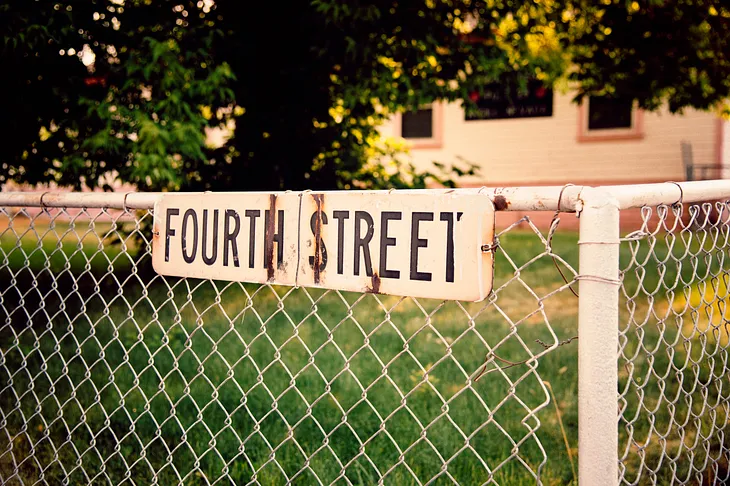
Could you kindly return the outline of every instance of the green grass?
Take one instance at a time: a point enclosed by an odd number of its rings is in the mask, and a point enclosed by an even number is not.
[[[730,375],[728,371],[730,316],[728,312],[727,227],[719,231],[685,231],[679,234],[661,233],[654,238],[622,245],[621,268],[626,270],[621,300],[620,322],[622,357],[619,361],[619,388],[623,413],[619,429],[620,453],[624,457],[625,479],[631,483],[641,476],[640,484],[664,484],[677,481],[715,484],[730,480],[730,441],[726,438],[730,423]]]
[[[577,300],[567,289],[550,296],[541,309],[534,295],[545,296],[564,285],[551,257],[542,256],[544,245],[532,231],[510,231],[499,241],[508,254],[498,253],[495,269],[496,302],[464,304],[392,297],[191,280],[163,279],[150,271],[148,256],[135,265],[113,240],[117,235],[113,226],[96,225],[96,233],[110,236],[100,241],[79,222],[72,232],[59,223],[40,243],[32,231],[19,239],[7,230],[0,238],[1,321],[0,408],[4,433],[0,434],[0,476],[6,481],[16,467],[26,485],[42,478],[49,483],[120,483],[207,484],[225,476],[223,483],[245,484],[255,478],[260,484],[281,484],[298,473],[293,483],[372,484],[387,472],[385,484],[417,484],[438,475],[445,459],[449,467],[434,484],[480,484],[491,479],[501,484],[534,484],[533,470],[548,484],[565,484],[574,480],[569,453],[577,457],[577,340],[546,353],[535,366],[523,362],[543,349],[537,340],[550,344],[577,335]],[[577,269],[577,234],[556,233],[553,250]],[[671,271],[629,278],[628,289],[671,278]],[[481,368],[487,354],[486,342],[495,356],[480,379],[470,385],[467,378]],[[570,449],[566,449],[558,415],[543,381],[551,383]],[[636,424],[637,435],[650,429],[646,417]],[[652,365],[658,369],[669,361],[664,351]],[[656,322],[644,324],[647,335],[656,336]],[[622,262],[629,262],[629,246],[623,245]],[[516,280],[515,268],[532,261]],[[625,386],[631,375],[623,374],[619,386]],[[657,254],[669,249],[663,241]],[[640,404],[629,397],[629,408]]]

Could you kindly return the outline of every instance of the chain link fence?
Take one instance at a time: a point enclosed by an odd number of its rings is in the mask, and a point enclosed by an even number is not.
[[[564,213],[551,219],[553,209],[581,208],[580,188],[561,189],[548,217],[526,216],[497,231],[493,292],[483,303],[472,303],[161,276],[152,271],[150,238],[154,210],[70,207],[7,207],[0,210],[0,484],[185,484],[555,484],[578,483],[578,430],[591,424],[578,424],[578,283],[584,281],[617,287],[611,280],[579,274],[579,236]],[[624,214],[619,249],[620,303],[617,360],[617,413],[612,432],[618,434],[618,479],[625,484],[722,484],[730,479],[728,336],[728,266],[730,229],[727,202],[646,205],[622,202],[621,207],[642,206],[639,213]],[[606,477],[587,478],[586,483],[611,483]],[[599,405],[613,415],[612,403]]]
[[[551,384],[541,372],[541,363],[573,393],[576,388],[570,352],[558,353],[576,332],[577,300],[571,291],[577,258],[574,233],[546,240],[550,228],[537,228],[527,217],[500,231],[494,291],[485,302],[471,303],[165,277],[151,271],[149,231],[153,212],[74,208],[7,208],[2,211],[0,270],[0,481],[4,484],[506,484],[573,480],[575,435],[563,433],[560,412],[551,401]],[[575,422],[575,406],[565,402],[567,419]],[[564,257],[551,247],[557,240],[567,252]]]
[[[621,246],[621,313],[619,343],[619,395],[620,469],[623,484],[726,484],[730,479],[730,440],[726,435],[730,427],[730,368],[728,364],[730,320],[728,285],[730,260],[730,230],[727,201],[710,203],[645,206],[641,208],[640,227],[624,236]]]

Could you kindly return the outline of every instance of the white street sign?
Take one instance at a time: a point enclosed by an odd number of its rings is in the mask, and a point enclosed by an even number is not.
[[[315,193],[316,192],[171,194],[165,195],[156,203],[153,248],[153,267],[162,275],[276,284],[431,298],[476,301],[484,299],[492,289],[493,252],[488,250],[494,240],[494,207],[486,195],[428,191],[424,192],[348,191]]]

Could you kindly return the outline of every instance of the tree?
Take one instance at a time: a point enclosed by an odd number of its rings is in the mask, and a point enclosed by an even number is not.
[[[199,107],[231,102],[232,93],[224,83],[233,76],[226,63],[215,63],[208,52],[216,32],[199,17],[183,22],[187,14],[184,8],[196,8],[195,1],[183,6],[180,2],[164,1],[81,0],[62,2],[17,0],[0,6],[0,24],[3,28],[4,42],[1,58],[5,65],[15,66],[14,74],[2,79],[1,102],[5,113],[21,114],[21,125],[8,116],[2,130],[16,142],[7,151],[0,181],[13,180],[32,183],[52,181],[64,185],[93,187],[104,182],[106,174],[144,189],[168,188],[179,176],[183,160],[201,164],[208,162],[204,144],[207,121]],[[81,61],[84,55],[95,62],[87,69]]]
[[[0,103],[3,115],[0,119],[0,132],[2,136],[2,162],[0,173],[0,182],[11,179],[35,183],[48,180],[54,170],[53,161],[60,159],[74,142],[72,134],[77,133],[80,120],[84,118],[83,110],[78,101],[86,73],[84,66],[73,55],[66,55],[69,47],[77,45],[79,36],[71,24],[71,13],[65,8],[38,8],[36,2],[14,1],[0,4],[0,30],[4,34],[0,58],[6,74],[0,77]],[[53,124],[57,129],[51,142],[47,129]]]
[[[727,102],[730,95],[730,6],[725,0],[645,0],[643,1],[610,1],[596,7],[589,2],[584,6],[586,25],[572,33],[571,46],[572,60],[576,68],[571,77],[579,87],[578,99],[587,94],[601,94],[618,95],[635,99],[643,109],[653,110],[665,103],[673,113],[689,107],[711,109]]]
[[[13,141],[2,146],[4,164],[0,170],[0,180],[94,186],[103,183],[105,173],[146,190],[230,190],[424,186],[429,178],[448,183],[442,174],[416,173],[399,145],[380,136],[377,127],[392,114],[438,100],[465,100],[492,81],[523,88],[534,77],[547,84],[568,83],[577,90],[577,100],[586,95],[629,96],[650,110],[667,101],[674,112],[690,106],[708,109],[725,101],[730,93],[730,10],[719,0],[654,0],[645,2],[570,0],[524,2],[513,0],[349,0],[310,0],[287,4],[225,0],[16,0],[0,5],[0,26],[4,35],[0,59],[14,70],[1,80],[0,105],[5,113],[19,113],[18,120],[5,119],[1,128]],[[206,147],[206,129],[235,126],[232,137],[220,147]],[[78,52],[96,60],[87,68],[78,60]]]

